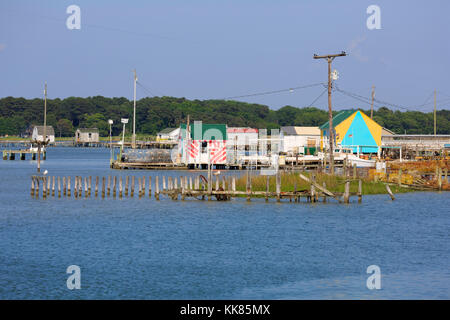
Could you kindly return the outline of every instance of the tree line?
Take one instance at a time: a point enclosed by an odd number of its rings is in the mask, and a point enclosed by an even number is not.
[[[291,106],[286,106],[274,111],[265,105],[226,100],[189,100],[184,98],[166,97],[154,97],[137,100],[136,112],[136,131],[141,134],[154,135],[159,131],[168,127],[177,127],[186,121],[189,114],[191,121],[200,120],[206,123],[224,123],[229,126],[274,129],[283,126],[320,126],[328,120],[328,112],[315,107],[298,108]],[[122,130],[121,118],[130,118],[129,127],[131,128],[133,109],[133,102],[123,97],[108,98],[100,96],[86,98],[74,97],[51,99],[47,99],[47,124],[54,127],[56,136],[66,137],[72,136],[77,128],[86,128],[95,127],[99,129],[101,137],[109,135],[108,119],[114,120],[112,131],[113,135],[119,135]],[[30,129],[35,125],[43,125],[44,102],[41,98],[30,99],[10,97],[0,98],[0,136],[9,135],[21,135],[30,134]],[[398,134],[432,134],[434,130],[434,120],[432,112],[426,113],[415,111],[399,112],[382,107],[374,111],[374,120],[382,126]],[[450,134],[450,110],[439,110],[437,114],[437,134]],[[359,109],[369,115],[370,111]],[[357,109],[353,106],[346,109]]]

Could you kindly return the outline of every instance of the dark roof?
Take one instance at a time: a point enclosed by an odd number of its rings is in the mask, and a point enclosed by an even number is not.
[[[358,111],[359,110],[345,110],[343,111],[342,111],[335,116],[333,118],[333,127],[335,127],[342,122],[352,115],[354,113]],[[329,127],[329,121],[328,121],[321,126],[320,127],[321,130],[328,129]]]
[[[46,126],[46,135],[55,135],[54,130],[52,126]],[[35,126],[35,128],[37,128],[38,135],[43,135],[44,133],[44,126]]]
[[[295,127],[296,126],[284,126],[286,127],[281,127],[281,132],[282,130],[285,135],[297,135],[297,133]]]
[[[76,130],[82,133],[99,133],[99,132],[98,128],[79,128]]]
[[[157,133],[160,134],[169,134],[175,130],[179,129],[177,128],[166,128]]]

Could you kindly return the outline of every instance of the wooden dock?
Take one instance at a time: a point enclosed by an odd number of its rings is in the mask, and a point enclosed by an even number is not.
[[[360,179],[358,192],[350,193],[350,180],[345,181],[345,193],[334,193],[326,189],[326,186],[317,184],[314,180],[314,176],[310,179],[300,173],[300,178],[308,182],[309,188],[297,190],[296,184],[292,190],[282,191],[282,181],[281,174],[276,174],[276,183],[275,190],[269,190],[269,176],[267,176],[266,191],[252,191],[252,177],[248,173],[245,191],[236,190],[236,176],[211,177],[209,182],[203,175],[174,177],[158,176],[145,176],[141,177],[131,176],[109,176],[105,177],[79,176],[42,176],[32,175],[31,180],[31,196],[37,198],[56,198],[73,197],[77,199],[86,198],[112,199],[119,198],[154,198],[159,201],[162,195],[173,200],[185,200],[189,199],[227,201],[237,197],[245,197],[249,202],[253,198],[264,198],[267,203],[270,199],[274,199],[278,202],[285,200],[292,202],[299,202],[303,199],[309,203],[324,202],[331,200],[341,203],[349,203],[351,197],[357,196],[359,204],[362,200],[362,183]]]
[[[29,150],[3,150],[3,160],[15,160],[16,156],[17,155],[20,160],[26,160],[26,155],[31,155],[31,159],[36,161],[38,153],[37,151],[33,151],[28,149]],[[41,151],[42,159],[46,161],[46,151]]]

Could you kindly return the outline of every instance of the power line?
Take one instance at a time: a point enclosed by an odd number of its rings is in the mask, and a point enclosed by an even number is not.
[[[279,93],[286,92],[293,92],[291,91],[307,88],[323,85],[325,84],[323,83],[314,83],[316,84],[312,84],[295,87],[288,88],[284,89],[268,91],[264,92],[248,94],[223,98],[223,100],[228,100],[233,99],[250,97],[266,95]]]
[[[328,90],[327,86],[324,91],[322,91],[318,97],[313,100],[313,102],[308,105],[308,107],[312,107],[314,103],[315,104]]]

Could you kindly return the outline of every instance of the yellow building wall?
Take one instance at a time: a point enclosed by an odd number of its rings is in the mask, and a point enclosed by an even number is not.
[[[336,126],[335,125],[336,137],[336,143],[341,143],[341,142],[345,136],[357,113],[357,111],[354,113],[349,117],[345,120],[340,123]]]
[[[361,113],[361,114],[369,129],[375,141],[378,146],[381,146],[381,139],[382,131],[382,127],[374,121],[369,117],[362,112]]]

